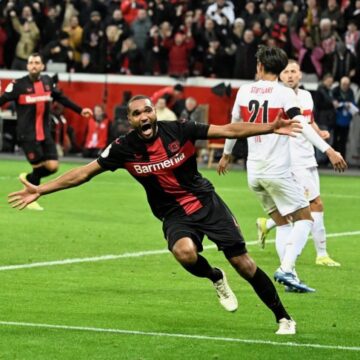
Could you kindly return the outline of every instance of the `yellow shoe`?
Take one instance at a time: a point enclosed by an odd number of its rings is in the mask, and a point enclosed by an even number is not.
[[[332,267],[337,267],[341,266],[341,264],[337,262],[332,259],[327,255],[328,256],[318,256],[316,259],[316,265],[320,265]]]
[[[258,218],[256,222],[257,229],[258,239],[259,246],[263,249],[265,248],[265,242],[267,235],[269,231],[266,226],[266,218]]]
[[[44,209],[43,207],[39,205],[39,203],[35,201],[36,202],[33,202],[26,206],[26,209],[31,210],[39,211],[43,211]]]

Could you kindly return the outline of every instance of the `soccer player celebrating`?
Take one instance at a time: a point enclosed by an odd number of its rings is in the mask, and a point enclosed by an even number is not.
[[[314,221],[311,230],[317,255],[316,260],[316,265],[335,266],[340,266],[340,264],[332,259],[327,253],[326,240],[326,233],[324,223],[323,204],[320,195],[320,188],[319,175],[317,169],[317,164],[314,153],[314,146],[302,135],[290,139],[291,171],[296,180],[303,188],[305,195],[310,203],[311,214]],[[314,128],[317,133],[324,139],[330,138],[329,132],[320,130],[313,118],[313,101],[310,92],[299,88],[302,75],[299,64],[294,60],[289,60],[287,67],[281,72],[280,77],[281,81],[294,90],[302,110],[302,114]],[[276,226],[275,222],[270,218],[258,218],[256,223],[258,229],[259,241],[264,248],[265,240],[269,230]],[[285,243],[275,244],[280,256],[284,251]]]
[[[234,312],[238,306],[236,297],[229,286],[223,271],[210,265],[200,253],[203,249],[202,240],[205,235],[215,243],[238,273],[249,282],[259,297],[274,314],[279,326],[276,333],[280,335],[296,334],[295,324],[282,304],[274,286],[269,277],[257,266],[252,258],[248,255],[243,237],[238,224],[228,207],[216,193],[212,184],[199,173],[197,168],[195,143],[196,139],[221,138],[239,138],[271,133],[292,135],[293,131],[300,131],[301,125],[295,122],[282,120],[280,116],[269,124],[229,124],[222,126],[209,125],[192,122],[157,121],[155,107],[148,96],[138,95],[128,101],[128,119],[134,131],[118,138],[106,148],[98,159],[86,165],[74,169],[53,180],[38,186],[21,179],[25,186],[23,190],[9,194],[9,201],[13,207],[22,209],[43,195],[80,185],[106,170],[114,171],[119,168],[125,168],[145,189],[149,204],[153,213],[163,224],[164,236],[168,243],[168,247],[178,262],[189,272],[195,276],[208,279],[213,283],[221,304],[227,311]]]
[[[290,169],[290,153],[288,137],[281,137],[275,134],[254,136],[248,139],[248,149],[247,171],[249,187],[255,192],[262,204],[264,209],[271,217],[277,225],[276,237],[280,239],[276,243],[286,243],[279,252],[281,264],[274,275],[275,280],[296,291],[303,292],[311,292],[316,291],[300,281],[294,270],[296,259],[304,247],[313,224],[308,200],[305,197],[302,187],[294,181]],[[301,113],[296,96],[293,90],[278,83],[278,76],[287,65],[288,59],[284,51],[278,48],[260,46],[257,55],[257,71],[258,81],[242,86],[238,91],[232,113],[232,124],[242,120],[247,123],[268,124],[275,120],[277,114],[281,111],[289,117],[301,121],[303,126],[302,133],[315,146],[327,154],[331,162],[336,170],[342,171],[346,168],[346,164],[340,153],[331,148],[315,131],[307,122]],[[225,143],[224,152],[218,166],[218,174],[225,174],[235,141],[227,139]],[[289,222],[289,215],[293,222],[293,226]]]
[[[39,185],[42,178],[47,176],[56,172],[58,168],[58,157],[55,144],[51,136],[50,127],[50,104],[54,100],[71,109],[77,113],[87,117],[92,116],[92,110],[88,108],[81,108],[66,97],[56,88],[51,77],[40,74],[44,69],[44,64],[40,54],[35,53],[29,56],[27,64],[28,75],[12,82],[6,87],[5,91],[0,97],[0,106],[10,101],[16,101],[17,125],[17,139],[33,169],[30,174],[22,173],[19,178],[25,179],[35,185]],[[28,209],[35,210],[43,210],[43,208],[36,202],[29,205]]]

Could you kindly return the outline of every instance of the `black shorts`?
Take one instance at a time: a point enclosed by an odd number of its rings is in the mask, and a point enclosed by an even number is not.
[[[21,142],[20,144],[28,160],[32,165],[36,165],[44,161],[49,160],[58,160],[58,156],[56,146],[53,140],[50,138],[43,141],[29,141]]]
[[[244,239],[241,233],[238,223],[228,207],[216,193],[209,195],[209,202],[202,208],[193,214],[180,217],[170,216],[163,221],[163,229],[164,235],[168,242],[168,247],[170,252],[176,241],[184,237],[190,237],[197,246],[199,252],[203,251],[202,241],[205,235],[216,244],[219,250],[223,251],[225,255],[229,258],[243,254],[247,252]]]

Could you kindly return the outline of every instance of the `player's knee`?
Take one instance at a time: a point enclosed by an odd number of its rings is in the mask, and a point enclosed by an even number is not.
[[[249,279],[253,277],[256,271],[256,265],[252,258],[247,254],[242,255],[234,257],[230,259],[229,260],[232,265],[241,276],[246,279]]]
[[[195,245],[190,243],[186,243],[188,244],[183,244],[176,246],[177,244],[173,247],[172,252],[175,257],[180,263],[185,264],[190,264],[196,262],[197,258],[197,251]]]
[[[49,162],[48,164],[47,162],[45,166],[48,171],[52,174],[56,172],[57,172],[58,168],[58,163],[56,162]]]

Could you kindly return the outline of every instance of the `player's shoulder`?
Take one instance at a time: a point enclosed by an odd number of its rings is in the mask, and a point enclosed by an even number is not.
[[[312,101],[312,96],[310,92],[311,91],[309,91],[305,89],[299,88],[298,91],[298,95],[304,98],[311,99]]]

